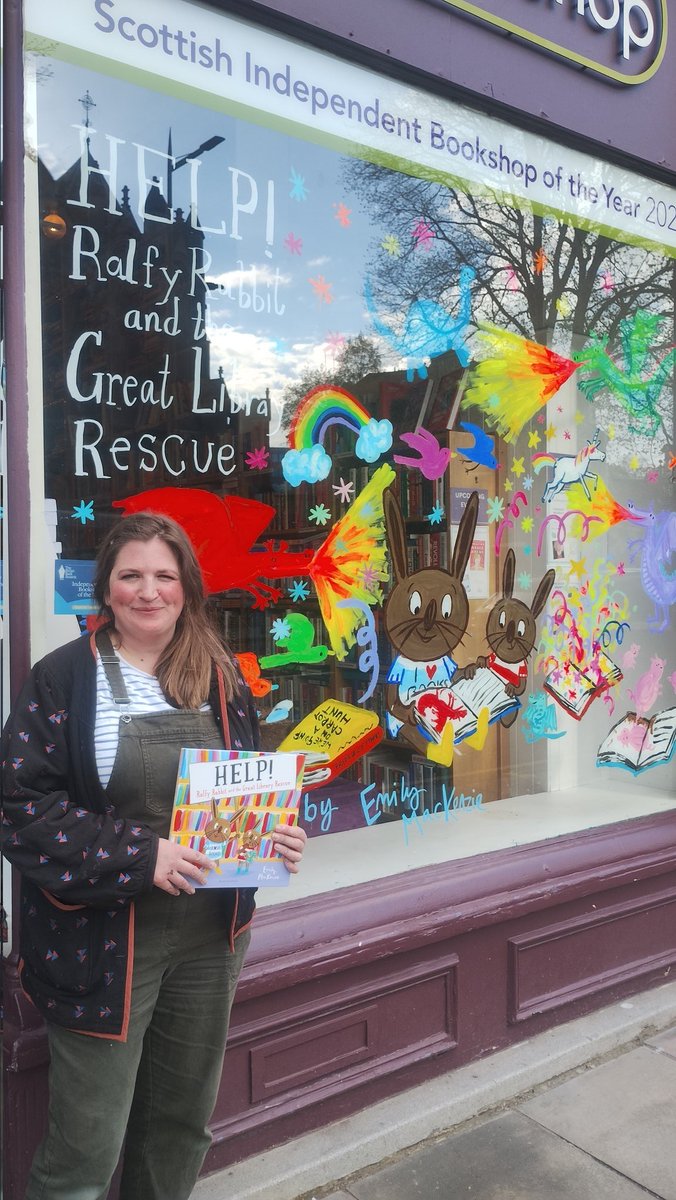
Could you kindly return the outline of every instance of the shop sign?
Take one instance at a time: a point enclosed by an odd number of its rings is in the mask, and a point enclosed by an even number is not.
[[[486,0],[480,4],[465,0],[442,0],[449,6],[492,27],[502,34],[519,38],[580,68],[590,70],[611,80],[625,84],[643,83],[656,73],[665,55],[667,38],[667,0],[507,0]]]

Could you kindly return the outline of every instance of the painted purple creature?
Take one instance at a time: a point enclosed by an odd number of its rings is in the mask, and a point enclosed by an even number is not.
[[[670,608],[676,601],[676,511],[666,510],[656,513],[651,510],[640,509],[630,502],[626,505],[633,521],[639,523],[645,531],[644,536],[628,542],[632,562],[639,547],[641,552],[640,571],[641,582],[647,596],[654,603],[654,614],[648,618],[648,625],[656,632],[664,632],[670,625]]]

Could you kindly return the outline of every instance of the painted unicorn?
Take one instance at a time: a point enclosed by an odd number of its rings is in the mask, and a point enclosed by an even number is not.
[[[581,483],[588,500],[592,499],[587,483],[587,477],[598,483],[598,475],[588,470],[592,461],[604,461],[606,457],[605,452],[600,449],[600,431],[597,429],[592,437],[576,455],[558,455],[546,452],[541,452],[531,457],[534,470],[538,474],[544,467],[553,466],[553,477],[546,485],[543,495],[543,501],[549,501],[561,491],[574,483]]]

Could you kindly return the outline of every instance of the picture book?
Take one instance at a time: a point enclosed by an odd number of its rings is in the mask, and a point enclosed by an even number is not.
[[[328,699],[317,706],[294,727],[280,744],[279,751],[299,752],[305,754],[305,771],[303,777],[303,789],[310,789],[329,783],[382,740],[383,731],[379,724],[377,714],[343,701]]]
[[[623,678],[622,671],[609,657],[602,652],[593,661],[581,668],[568,661],[551,671],[544,682],[543,687],[574,719],[580,720],[596,697],[602,694],[617,683]]]
[[[596,765],[621,767],[637,774],[645,769],[670,762],[676,748],[676,707],[671,707],[656,714],[650,718],[640,717],[631,712],[613,726],[599,748],[597,754]]]
[[[478,715],[484,708],[488,710],[490,724],[520,707],[519,699],[508,694],[501,679],[488,668],[478,667],[473,678],[454,681],[451,687],[421,694],[415,701],[415,712],[417,721],[429,739],[439,743],[447,721],[452,721],[454,728],[454,742],[458,743],[476,732]]]
[[[290,876],[281,858],[274,849],[271,836],[278,823],[297,823],[304,763],[303,754],[183,748],[180,757],[169,838],[206,854],[215,864],[204,887],[283,886],[288,884]]]

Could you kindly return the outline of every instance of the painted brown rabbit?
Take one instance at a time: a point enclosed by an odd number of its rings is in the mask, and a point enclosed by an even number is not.
[[[463,581],[477,522],[479,502],[477,492],[471,494],[460,522],[454,546],[450,571],[437,567],[425,568],[408,575],[406,528],[398,500],[389,488],[383,495],[386,535],[395,581],[384,608],[384,628],[396,654],[387,678],[387,732],[390,737],[401,736],[421,754],[430,754],[430,742],[421,731],[415,717],[414,702],[420,694],[447,690],[454,676],[462,677],[452,656],[466,632],[469,614],[469,604]]]
[[[472,679],[477,668],[489,668],[504,684],[508,695],[515,697],[520,696],[526,688],[528,676],[528,659],[535,645],[537,636],[536,619],[544,608],[555,581],[555,573],[553,569],[548,570],[539,583],[531,606],[513,596],[516,563],[514,551],[510,548],[507,553],[503,568],[502,596],[489,612],[486,625],[486,637],[491,653],[487,656],[479,656],[475,663],[465,669],[466,676]],[[500,719],[503,726],[508,727],[515,721],[519,709],[514,709]]]

